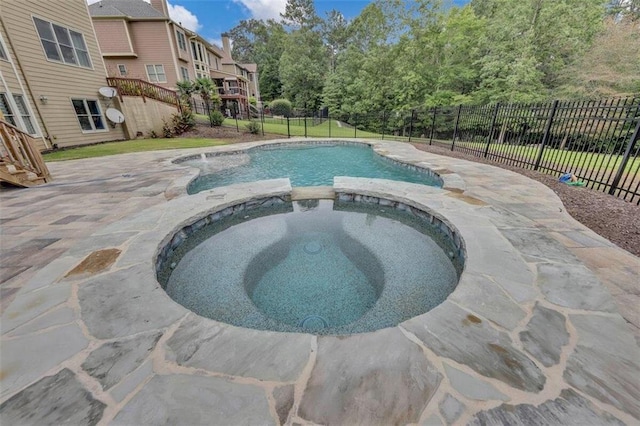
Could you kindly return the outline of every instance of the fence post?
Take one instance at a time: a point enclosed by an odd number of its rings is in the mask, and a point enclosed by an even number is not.
[[[437,112],[437,107],[434,107],[433,112],[433,116],[431,130],[430,132],[429,145],[432,145],[433,138],[435,131],[435,127]]]
[[[330,111],[331,110],[327,109],[327,117],[329,124],[329,139],[331,136],[331,120]]]
[[[354,138],[357,138],[357,114],[354,113]]]
[[[636,127],[627,147],[620,165],[617,171],[613,182],[609,190],[609,195],[615,195],[615,192],[619,184],[631,154],[635,147],[636,143],[640,137],[640,116],[639,118]]]
[[[264,110],[265,109],[261,108],[261,118],[262,132],[262,136],[264,136],[265,135],[264,130]]]
[[[288,114],[287,117],[287,134],[289,139],[291,137],[290,130],[290,122]]]
[[[491,123],[490,131],[487,140],[487,144],[485,148],[484,155],[484,157],[487,157],[491,142],[492,142],[493,138],[498,114],[500,106],[500,103],[498,102],[495,107],[494,112]]]
[[[548,142],[550,138],[552,125],[556,112],[559,101],[555,100],[552,105],[547,122],[545,128],[544,133],[539,152],[538,153],[534,167],[534,170],[538,171],[542,159],[545,146]]]
[[[454,151],[455,141],[457,135],[459,123],[460,116],[461,114],[462,104],[460,104],[458,108],[456,120],[454,130],[453,136],[452,140],[451,151]]]
[[[386,111],[383,110],[383,120],[382,135],[381,139],[384,140],[386,124]]]
[[[410,122],[409,131],[409,136],[408,141],[410,144],[412,135],[413,130],[414,116],[415,110],[412,109],[411,112]]]
[[[305,112],[304,123],[304,137],[307,138],[307,119],[306,114]]]

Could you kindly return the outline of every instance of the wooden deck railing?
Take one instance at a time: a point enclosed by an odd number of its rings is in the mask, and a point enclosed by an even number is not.
[[[127,78],[111,77],[107,77],[107,83],[108,85],[117,89],[120,101],[123,101],[122,96],[141,96],[146,103],[146,98],[152,99],[175,106],[180,109],[180,100],[179,96],[176,92],[158,85],[150,83],[144,80]]]
[[[48,169],[33,137],[7,122],[0,120],[0,138],[2,142],[0,146],[0,180],[16,185],[27,187],[51,181],[51,177]]]

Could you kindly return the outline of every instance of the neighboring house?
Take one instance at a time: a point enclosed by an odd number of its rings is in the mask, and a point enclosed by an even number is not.
[[[260,99],[260,94],[258,88],[257,64],[240,64],[234,61],[232,57],[231,41],[227,35],[222,35],[223,48],[221,52],[223,56],[222,63],[222,72],[218,72],[214,73],[214,77],[218,83],[218,87],[223,88],[220,92],[223,100],[234,100],[238,102],[240,106],[240,112],[244,115],[245,111],[249,111],[249,97],[254,97],[258,102]]]
[[[260,97],[256,82],[255,90],[249,89],[250,73],[257,83],[257,71],[253,63],[253,71],[249,70],[247,65],[236,64],[231,58],[230,48],[222,50],[202,37],[170,19],[166,0],[152,0],[148,3],[142,0],[102,0],[88,7],[109,76],[141,79],[174,90],[178,81],[191,80],[207,76],[214,80],[224,101],[237,103],[239,112],[244,114],[248,112],[249,96]]]
[[[43,1],[1,0],[0,27],[0,110],[5,120],[35,137],[41,150],[53,148],[126,139],[121,125],[111,126],[105,116],[105,111],[112,101],[101,96],[97,89],[106,86],[106,72],[85,0],[51,0]]]

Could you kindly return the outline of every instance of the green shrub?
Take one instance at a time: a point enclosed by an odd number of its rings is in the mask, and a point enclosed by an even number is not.
[[[251,120],[250,122],[246,124],[246,127],[248,131],[252,134],[259,134],[261,131],[261,126],[260,122],[255,121]]]
[[[196,124],[195,117],[193,113],[190,109],[184,108],[181,112],[177,113],[172,116],[173,131],[174,135],[179,135],[183,133],[193,129]]]
[[[225,119],[224,115],[219,111],[215,110],[210,113],[210,121],[211,125],[217,127],[222,125]]]
[[[174,135],[174,127],[171,122],[163,121],[163,125],[162,132],[164,138],[172,138]]]
[[[276,115],[288,117],[291,115],[292,107],[291,102],[286,99],[276,99],[269,104],[269,107],[273,115]]]

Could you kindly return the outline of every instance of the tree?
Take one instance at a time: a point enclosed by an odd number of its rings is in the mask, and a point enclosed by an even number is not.
[[[183,101],[189,101],[192,95],[196,90],[195,86],[193,82],[189,80],[185,80],[176,82],[177,89],[179,95]]]
[[[321,106],[321,97],[325,76],[328,70],[327,62],[323,42],[316,32],[306,28],[302,28],[291,33],[287,38],[286,45],[281,57],[279,67],[279,73],[284,96],[292,101],[296,108],[308,110],[315,110]]]
[[[270,100],[280,97],[282,92],[282,85],[279,74],[279,61],[285,46],[286,32],[282,24],[273,20],[263,21],[249,20],[243,21],[227,33],[233,41],[233,56],[238,62],[249,63],[256,63],[259,71],[259,82],[262,99]]]
[[[486,16],[487,20],[486,40],[480,62],[482,80],[477,95],[477,100],[482,102],[493,101],[532,101],[547,98],[551,92],[561,82],[559,78],[566,67],[579,57],[588,47],[599,30],[605,11],[605,0],[524,0],[517,2],[506,0],[473,0],[472,4],[480,16]]]
[[[338,11],[334,9],[327,13],[327,17],[321,24],[321,30],[328,54],[330,69],[331,71],[335,71],[336,65],[336,59],[338,55],[346,49],[349,37],[349,27],[348,23],[342,14]]]
[[[297,30],[301,29],[312,30],[320,23],[320,18],[318,17],[312,0],[287,0],[285,11],[281,16],[285,24]]]
[[[211,107],[213,104],[214,110],[219,108],[221,104],[221,98],[217,92],[217,88],[214,82],[208,77],[202,77],[197,79],[196,80],[194,86],[195,90],[200,96],[204,102],[206,106],[207,115],[210,117],[211,124],[213,127],[213,122],[211,116]]]
[[[563,97],[593,98],[600,97],[623,96],[640,93],[640,37],[640,21],[628,16],[621,20],[610,18],[606,21],[604,30],[597,35],[590,48],[563,73],[562,84],[554,94]]]

